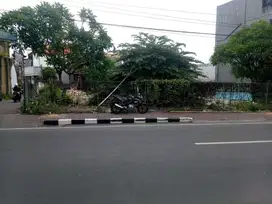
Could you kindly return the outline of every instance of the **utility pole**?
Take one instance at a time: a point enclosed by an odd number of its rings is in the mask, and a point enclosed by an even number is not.
[[[243,22],[244,26],[245,26],[247,22],[247,2],[248,4],[247,0],[244,0],[244,24]]]
[[[25,73],[25,66],[24,55],[22,52],[22,67],[23,73],[22,71],[23,75],[23,100],[24,110],[25,110],[27,102],[27,92],[26,94],[27,90],[27,85]]]

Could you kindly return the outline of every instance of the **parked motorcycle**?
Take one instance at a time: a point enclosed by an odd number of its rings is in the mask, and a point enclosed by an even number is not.
[[[19,102],[21,101],[22,91],[14,91],[13,94],[12,100],[13,98],[14,103]]]
[[[147,104],[144,101],[143,97],[139,94],[137,95],[139,96],[135,96],[129,95],[128,97],[124,97],[117,95],[113,95],[113,100],[112,100],[110,108],[111,108],[111,112],[115,114],[118,114],[125,111],[126,112],[128,112],[130,108],[131,109],[136,108],[137,112],[143,114],[147,112],[148,110]]]

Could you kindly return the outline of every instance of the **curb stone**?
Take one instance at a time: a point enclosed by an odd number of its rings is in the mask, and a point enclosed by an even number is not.
[[[173,118],[161,117],[157,117],[155,118],[115,118],[101,119],[95,118],[75,119],[66,119],[46,120],[44,121],[44,125],[49,126],[55,126],[76,125],[87,125],[106,124],[131,124],[136,123],[134,124],[145,123],[191,123],[193,122],[193,118],[189,117],[177,117]]]

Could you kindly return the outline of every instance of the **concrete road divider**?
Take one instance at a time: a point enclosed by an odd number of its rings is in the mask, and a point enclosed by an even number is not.
[[[96,118],[76,119],[64,119],[46,120],[44,121],[44,125],[51,126],[56,126],[75,125],[85,125],[104,124],[131,124],[136,123],[134,124],[145,123],[191,123],[193,122],[193,118],[189,117],[180,117],[172,118],[159,117],[155,118],[116,118],[100,119]]]

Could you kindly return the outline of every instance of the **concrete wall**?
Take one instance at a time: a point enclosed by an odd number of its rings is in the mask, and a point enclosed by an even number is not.
[[[262,0],[247,0],[247,5],[245,10],[245,0],[233,0],[217,7],[217,16],[216,33],[215,46],[219,45],[227,41],[225,36],[220,36],[220,34],[231,34],[238,26],[238,28],[234,33],[238,31],[242,26],[239,27],[239,24],[243,24],[245,19],[247,25],[262,19],[269,21],[272,19],[272,12],[271,14],[272,9],[271,7],[267,8],[262,8]],[[231,72],[231,67],[227,65],[217,65],[216,68],[216,82],[238,82],[242,80],[234,78]],[[244,15],[246,10],[246,16]],[[250,80],[245,80],[248,81]]]
[[[203,75],[207,76],[205,77],[199,77],[200,80],[204,82],[213,81],[215,81],[215,66],[214,66],[210,64],[205,64],[198,67],[202,70]]]

